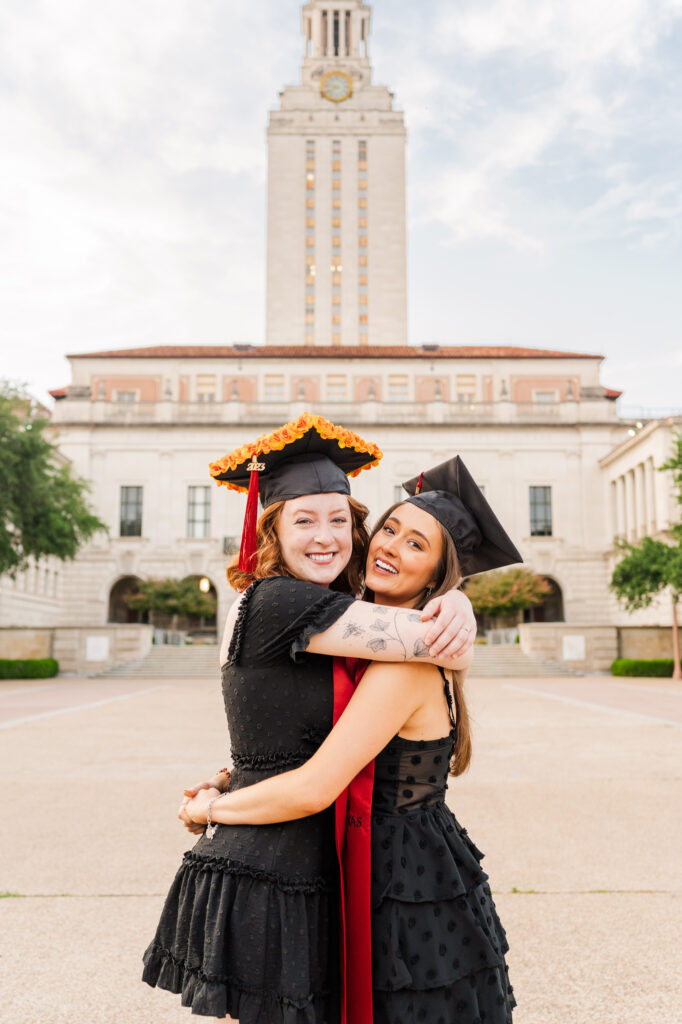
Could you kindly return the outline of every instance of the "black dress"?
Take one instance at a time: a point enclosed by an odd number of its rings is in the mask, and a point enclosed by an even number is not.
[[[396,736],[376,759],[372,814],[372,957],[374,1024],[510,1024],[515,1001],[504,958],[508,945],[481,862],[483,856],[444,802],[455,733],[450,688],[445,684],[452,727],[449,736],[438,740],[412,741]]]
[[[261,826],[219,826],[212,841],[204,835],[185,856],[166,899],[154,940],[144,953],[144,982],[182,995],[182,1005],[191,1007],[193,1014],[218,1018],[228,1015],[243,1024],[338,1024],[338,867],[334,846],[333,807],[321,814],[291,822]],[[304,653],[311,636],[331,626],[355,600],[310,583],[280,577],[255,582],[244,596],[222,676],[234,768],[229,787],[233,791],[306,762],[333,727],[333,659]]]

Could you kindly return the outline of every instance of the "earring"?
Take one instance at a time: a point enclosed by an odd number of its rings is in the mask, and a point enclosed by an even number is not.
[[[426,589],[425,594],[425,600],[429,600],[434,589],[430,587]]]

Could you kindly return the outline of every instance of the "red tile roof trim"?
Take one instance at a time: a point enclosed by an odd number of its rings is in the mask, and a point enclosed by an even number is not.
[[[158,346],[69,354],[68,359],[87,358],[153,358],[218,359],[226,358],[255,359],[313,358],[318,359],[366,359],[370,358],[435,360],[456,358],[461,359],[603,359],[603,355],[566,351],[504,346],[440,346],[434,349],[417,346],[337,346],[333,347],[313,346],[254,346],[247,347],[221,346]]]
[[[606,398],[609,399],[615,400],[619,398],[623,395],[623,391],[616,390],[605,387],[602,387]]]

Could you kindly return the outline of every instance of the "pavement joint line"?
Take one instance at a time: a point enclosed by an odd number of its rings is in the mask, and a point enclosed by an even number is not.
[[[34,687],[27,687],[11,690],[6,690],[0,687],[0,696],[5,696],[34,693],[40,691],[51,688],[51,684],[45,684]]]
[[[95,708],[115,702],[130,699],[134,697],[164,690],[171,689],[170,685],[162,685],[132,692],[132,693],[119,695],[97,701],[85,703],[27,716],[0,723],[0,729],[7,729],[32,722],[53,717],[64,714]]]
[[[597,710],[654,724],[660,724],[682,728],[682,722],[666,719],[628,710],[616,708],[609,706],[556,694],[549,693],[545,691],[509,683],[502,683],[503,688],[520,692],[592,710]]]

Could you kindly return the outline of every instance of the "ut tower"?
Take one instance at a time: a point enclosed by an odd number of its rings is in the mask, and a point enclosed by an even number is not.
[[[303,7],[304,54],[300,84],[286,87],[280,94],[280,109],[271,112],[268,126],[267,309],[266,345],[273,346],[375,346],[407,344],[405,165],[406,132],[402,112],[393,109],[393,95],[387,87],[373,84],[369,52],[371,9],[361,0],[313,0]]]

